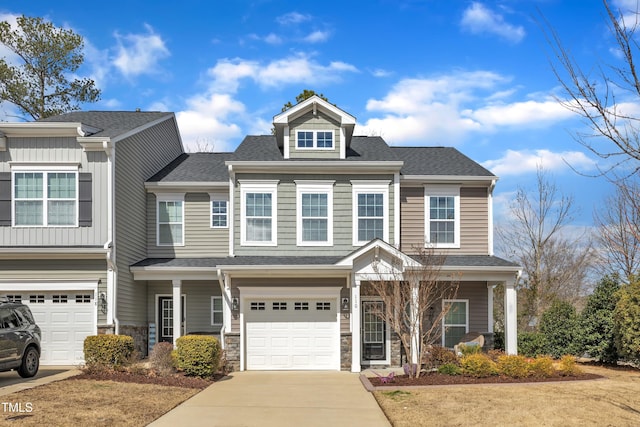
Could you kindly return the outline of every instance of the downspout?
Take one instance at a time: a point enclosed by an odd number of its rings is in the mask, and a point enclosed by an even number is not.
[[[492,180],[490,187],[488,189],[488,250],[488,254],[492,257],[494,254],[494,232],[493,209],[493,192],[496,185],[496,180]]]
[[[109,295],[107,320],[114,325],[114,333],[119,335],[120,323],[117,316],[117,305],[118,271],[116,260],[115,227],[115,175],[114,171],[115,163],[115,145],[106,139],[103,143],[103,147],[107,157],[107,226],[108,242],[104,245],[109,247],[107,254],[107,264],[111,278],[108,282],[108,297]]]
[[[220,343],[223,350],[225,347],[225,343],[224,334],[226,326],[226,313],[229,309],[230,304],[229,304],[227,296],[225,290],[224,279],[223,281],[221,269],[217,269],[217,274],[222,296],[224,301],[223,310],[223,324],[220,330]]]
[[[229,217],[228,221],[229,225],[229,256],[234,257],[235,248],[234,247],[234,239],[235,217],[234,212],[235,196],[234,187],[235,175],[232,165],[228,165],[229,181]]]

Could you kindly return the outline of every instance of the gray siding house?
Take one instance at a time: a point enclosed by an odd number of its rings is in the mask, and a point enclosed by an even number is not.
[[[443,319],[441,344],[452,348],[466,332],[477,331],[493,338],[493,287],[505,284],[506,345],[508,353],[516,353],[516,304],[515,283],[520,267],[493,255],[492,193],[498,177],[453,148],[435,147],[390,147],[382,138],[353,136],[355,117],[315,96],[274,117],[274,136],[247,136],[233,153],[182,154],[145,182],[146,220],[146,254],[130,265],[133,283],[120,281],[119,288],[135,289],[139,312],[148,326],[148,348],[160,341],[173,341],[183,334],[211,334],[220,337],[228,361],[241,370],[350,370],[357,373],[365,366],[399,366],[402,362],[400,346],[385,320],[371,315],[380,301],[368,291],[367,283],[374,279],[378,260],[412,260],[421,248],[430,248],[447,254],[441,272],[444,282],[453,273],[461,276],[457,298],[440,302],[455,308],[456,315]]]
[[[170,113],[126,112],[75,112],[32,123],[0,123],[0,295],[29,304],[43,332],[41,363],[45,365],[69,365],[83,362],[83,341],[86,336],[98,333],[122,333],[134,336],[141,347],[147,341],[148,327],[145,307],[146,289],[133,281],[130,265],[147,257],[147,219],[145,182],[181,154],[183,150],[174,115]]]

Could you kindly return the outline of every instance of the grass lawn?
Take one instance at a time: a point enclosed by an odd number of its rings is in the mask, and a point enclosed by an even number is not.
[[[0,406],[0,426],[145,426],[201,390],[196,389],[149,384],[88,380],[63,380],[0,397],[3,406]],[[21,412],[15,410],[15,404],[20,404]],[[9,410],[8,403],[14,405],[14,411]]]
[[[484,385],[433,387],[395,391],[376,391],[374,395],[393,426],[555,426],[640,426],[640,370],[620,370],[589,366],[581,366],[585,372],[590,372],[605,376],[605,380],[577,381],[559,383]]]

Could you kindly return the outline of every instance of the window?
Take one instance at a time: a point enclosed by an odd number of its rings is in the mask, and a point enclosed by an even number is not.
[[[294,310],[299,311],[308,311],[309,309],[309,303],[307,302],[295,302],[294,305]]]
[[[258,182],[256,181],[240,181],[241,185],[241,244],[255,246],[273,246],[277,245],[277,181]]]
[[[443,310],[449,309],[442,321],[443,323],[443,332],[444,330],[442,341],[444,347],[452,348],[459,343],[461,339],[468,331],[468,300],[443,300]]]
[[[333,186],[335,181],[296,181],[297,189],[297,244],[300,246],[331,246],[333,243]]]
[[[272,309],[275,311],[283,310],[287,310],[287,303],[285,302],[273,302],[272,305]]]
[[[265,309],[265,302],[251,302],[250,305],[250,310],[255,311],[264,311]]]
[[[22,296],[20,295],[11,295],[7,294],[6,297],[8,301],[17,303],[21,303],[22,299]]]
[[[362,359],[365,361],[382,361],[387,359],[387,350],[386,346],[387,338],[387,326],[382,315],[385,311],[384,301],[362,301],[362,321],[361,325],[362,341]]]
[[[297,149],[333,149],[334,145],[333,141],[334,133],[333,131],[316,131],[300,130],[296,132]]]
[[[29,298],[29,303],[32,304],[38,304],[43,303],[45,302],[45,298],[44,295],[40,295],[42,294],[38,295],[30,295]]]
[[[331,310],[331,303],[329,302],[317,302],[316,305],[316,310],[319,311],[326,311]]]
[[[158,226],[157,235],[157,246],[180,246],[184,245],[184,195],[181,195],[158,195],[157,210],[157,222]]]
[[[74,171],[15,171],[13,175],[13,198],[14,226],[78,226],[78,173]]]
[[[353,210],[354,214],[353,223],[353,242],[354,246],[361,245],[373,239],[378,238],[388,242],[389,234],[389,226],[388,201],[389,195],[388,182],[375,184],[371,183],[358,183],[352,182],[353,188]]]
[[[75,302],[78,303],[90,303],[91,301],[91,295],[89,294],[79,294],[75,295]]]
[[[211,299],[211,325],[223,325],[223,301],[221,296],[212,296]]]
[[[211,205],[211,228],[228,228],[228,202],[225,200],[212,200]]]
[[[459,187],[442,187],[440,188],[425,188],[425,198],[426,226],[427,230],[426,234],[427,242],[439,248],[460,248],[460,206]]]
[[[68,296],[66,295],[53,295],[52,298],[52,302],[55,303],[67,303],[68,301]]]

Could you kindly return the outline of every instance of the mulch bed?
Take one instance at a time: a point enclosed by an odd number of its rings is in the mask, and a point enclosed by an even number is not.
[[[460,375],[449,375],[433,372],[429,373],[424,373],[419,377],[414,379],[410,378],[406,375],[395,376],[392,382],[386,383],[382,383],[379,377],[369,377],[367,378],[374,387],[391,387],[414,386],[453,385],[476,384],[490,384],[548,382],[565,381],[588,380],[605,378],[596,374],[584,373],[574,376],[564,376],[556,375],[546,378],[529,377],[525,378],[514,378],[503,376],[494,376],[483,378],[478,378]]]
[[[179,373],[166,376],[161,376],[155,375],[134,373],[123,371],[107,371],[103,372],[84,372],[78,375],[69,378],[68,380],[80,380],[84,379],[106,381],[126,382],[146,384],[150,384],[198,389],[203,389],[224,377],[224,375],[215,375],[211,378],[190,377]]]

